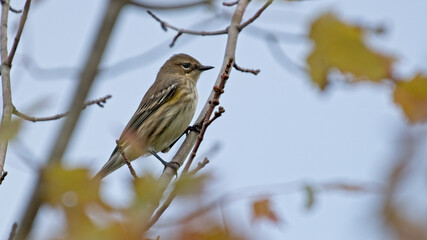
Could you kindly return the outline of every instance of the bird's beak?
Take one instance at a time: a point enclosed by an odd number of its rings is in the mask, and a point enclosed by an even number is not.
[[[205,66],[201,65],[200,67],[199,65],[197,69],[201,71],[204,71],[209,70],[215,67],[211,66]]]

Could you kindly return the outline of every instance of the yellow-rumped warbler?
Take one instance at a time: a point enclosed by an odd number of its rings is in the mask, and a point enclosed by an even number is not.
[[[198,96],[196,84],[202,71],[211,69],[214,67],[201,65],[197,60],[190,56],[185,54],[178,54],[173,56],[165,62],[158,73],[155,81],[146,93],[136,111],[123,131],[119,139],[119,145],[114,150],[108,161],[96,175],[94,179],[101,179],[124,165],[125,161],[118,147],[120,147],[129,161],[132,161],[141,156],[147,156],[152,154],[157,156],[157,152],[165,152],[169,150],[170,145],[180,137],[185,132],[193,117],[197,106]]]

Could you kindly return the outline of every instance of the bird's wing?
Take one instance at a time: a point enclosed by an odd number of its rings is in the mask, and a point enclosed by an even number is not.
[[[147,93],[142,100],[138,108],[127,125],[122,135],[126,132],[135,132],[142,123],[153,113],[173,96],[178,86],[178,80],[173,80],[166,85],[160,88],[156,91],[153,85],[147,92]]]

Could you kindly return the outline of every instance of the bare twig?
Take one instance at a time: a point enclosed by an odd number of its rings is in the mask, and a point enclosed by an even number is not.
[[[151,15],[154,19],[160,23],[163,30],[167,31],[168,28],[175,30],[177,33],[173,39],[169,46],[173,47],[178,38],[183,34],[198,35],[202,36],[227,34],[229,30],[229,27],[226,28],[221,30],[211,31],[197,31],[180,28],[179,28],[164,21],[160,19],[160,18],[150,11],[147,11],[148,14]],[[240,31],[247,26],[257,19],[267,7],[271,4],[273,0],[269,0],[258,10],[254,16],[250,18],[246,21],[238,26],[238,30]]]
[[[23,10],[18,10],[9,5],[9,10],[14,13],[21,13],[22,11]],[[4,5],[5,1],[6,0],[1,0],[1,4]]]
[[[119,151],[121,155],[122,155],[125,162],[128,167],[131,174],[134,178],[135,179],[139,178],[138,177],[136,174],[136,173],[126,155],[122,148],[119,140],[116,140],[116,144]]]
[[[251,69],[243,68],[239,66],[235,63],[234,62],[233,66],[236,70],[247,73],[251,73],[255,75],[256,75],[261,71],[258,69]]]
[[[126,0],[110,0],[105,12],[96,36],[96,38],[92,44],[90,53],[88,52],[87,58],[83,65],[85,66],[80,75],[79,85],[77,86],[73,95],[73,99],[70,104],[70,112],[59,133],[48,159],[48,164],[56,164],[60,163],[63,155],[67,147],[81,113],[81,109],[98,72],[98,68],[112,31],[117,18],[120,12],[126,3]],[[27,206],[24,212],[24,215],[18,230],[17,239],[26,239],[32,227],[33,222],[42,203],[41,195],[42,193],[43,183],[41,177],[39,176],[30,198]]]
[[[13,114],[25,120],[33,122],[47,121],[56,120],[67,116],[70,112],[67,112],[46,117],[35,117],[27,115],[19,111],[15,108],[14,107]],[[100,107],[104,107],[103,103],[104,105],[106,102],[108,98],[109,100],[112,96],[111,95],[107,95],[107,96],[97,99],[93,100],[87,102],[83,104],[82,110],[91,105],[96,104]]]
[[[203,161],[198,163],[197,167],[187,173],[190,175],[194,175],[207,165],[209,162],[209,160],[206,156]]]
[[[8,57],[8,64],[11,65],[16,52],[17,47],[19,43],[24,27],[26,22],[29,10],[31,4],[31,0],[26,0],[22,14],[20,20],[18,29],[13,43]]]
[[[273,1],[274,0],[268,0],[253,16],[246,21],[240,25],[239,24],[239,29],[241,30],[250,24],[258,18],[262,13]]]
[[[197,31],[180,28],[179,28],[164,21],[160,19],[160,18],[150,11],[147,11],[147,13],[160,23],[163,30],[167,31],[168,28],[172,29],[178,32],[176,36],[173,39],[170,45],[170,47],[174,46],[174,45],[176,41],[183,33],[193,35],[199,35],[203,36],[210,35],[217,35],[226,34],[227,32],[227,28],[222,30],[212,31]]]
[[[18,226],[16,222],[12,225],[12,228],[8,238],[8,240],[13,240],[15,236],[17,228],[17,226]]]
[[[1,120],[0,127],[4,129],[10,124],[12,116],[13,108],[12,98],[11,94],[10,75],[10,64],[8,64],[7,35],[7,26],[10,0],[4,0],[3,5],[1,17],[1,31],[0,29],[1,38],[0,42],[1,66],[2,89],[3,107],[2,115]],[[4,167],[6,156],[8,144],[8,139],[0,139],[0,173],[3,178],[7,175],[3,175]]]
[[[238,4],[239,0],[235,0],[237,1],[227,2],[223,2],[222,5],[225,6],[233,6]]]
[[[204,135],[209,125],[225,111],[222,107],[220,107],[217,114],[211,119],[211,116],[213,112],[215,107],[219,104],[219,99],[222,93],[224,93],[224,88],[227,80],[228,80],[231,69],[234,59],[230,57],[222,75],[221,76],[221,80],[217,86],[216,84],[213,88],[214,95],[213,95],[211,100],[208,102],[210,107],[209,107],[202,124],[201,130],[198,136],[198,138],[193,148],[193,150],[184,168],[183,173],[188,172],[191,165],[194,159],[202,141],[203,141]]]
[[[202,5],[208,5],[212,3],[212,0],[203,0],[205,1],[201,1],[189,3],[183,3],[172,5],[174,4],[162,5],[155,5],[144,3],[143,3],[136,1],[130,1],[128,4],[138,7],[146,9],[159,10],[173,10],[187,8],[194,7]]]
[[[215,112],[213,117],[207,122],[207,126],[208,126],[214,121],[221,116],[223,115],[221,114],[225,112],[225,109],[221,106],[219,106],[218,111]]]

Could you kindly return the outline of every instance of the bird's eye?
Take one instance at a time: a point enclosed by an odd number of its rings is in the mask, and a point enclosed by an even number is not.
[[[186,62],[182,64],[182,67],[185,69],[189,69],[191,65],[190,63]]]

